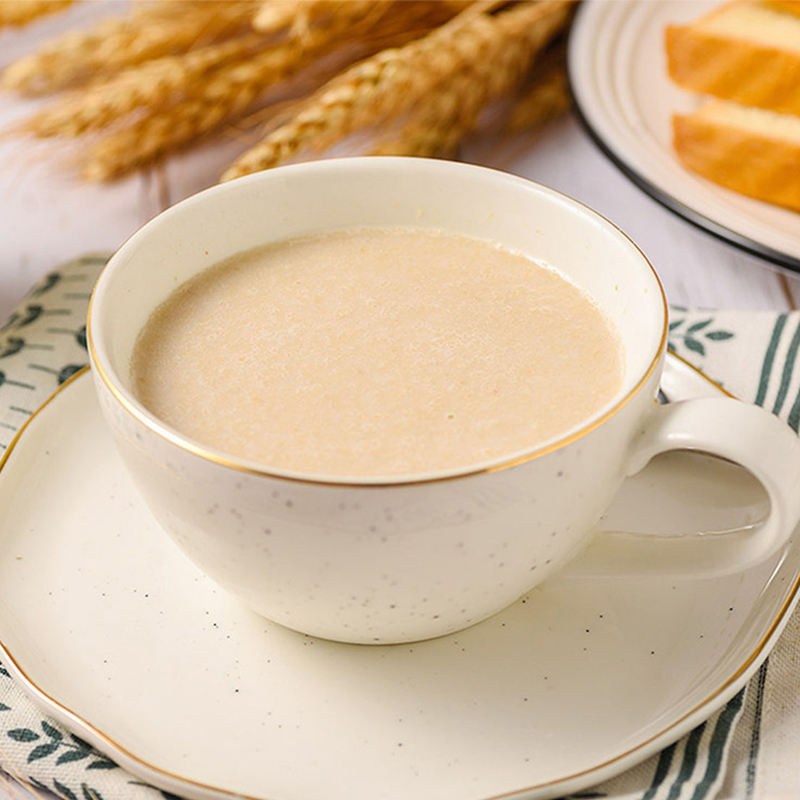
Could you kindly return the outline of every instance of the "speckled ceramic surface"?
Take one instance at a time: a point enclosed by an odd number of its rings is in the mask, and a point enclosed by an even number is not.
[[[586,543],[592,526],[606,509],[639,451],[661,451],[671,446],[650,421],[667,339],[666,300],[653,268],[629,237],[589,208],[546,187],[497,170],[434,159],[367,157],[304,162],[262,172],[213,187],[172,207],[149,222],[113,255],[94,288],[87,329],[88,348],[101,408],[134,481],[153,514],[181,548],[207,575],[266,617],[304,633],[344,642],[388,644],[421,640],[460,630],[501,610],[556,571]],[[468,461],[446,470],[423,469],[402,475],[329,475],[283,469],[237,457],[179,433],[143,406],[130,385],[130,359],[137,336],[152,312],[179,286],[208,266],[253,247],[311,233],[375,226],[431,229],[485,239],[553,267],[596,300],[620,334],[625,366],[620,386],[601,408],[558,436],[489,460]],[[282,427],[279,411],[266,409],[264,423]],[[209,392],[222,374],[208,363]],[[365,336],[363,347],[369,352],[380,346]],[[786,438],[785,428],[760,412]],[[490,413],[502,415],[502,397]],[[699,426],[689,424],[683,432],[690,436]],[[232,317],[219,325],[236,325]]]
[[[273,800],[406,800],[482,800],[510,793],[525,797],[555,797],[596,784],[675,740],[728,699],[766,656],[792,608],[800,552],[795,538],[784,557],[737,575],[708,580],[598,575],[591,547],[573,569],[539,587],[504,612],[464,632],[421,644],[374,647],[334,644],[294,633],[245,610],[202,576],[158,528],[134,492],[101,419],[89,376],[80,376],[31,421],[0,471],[0,641],[40,704],[143,779],[183,796],[205,798],[234,793]],[[613,530],[726,530],[755,522],[767,512],[763,490],[740,469],[699,456],[665,455],[627,484],[603,523]],[[670,373],[676,396],[708,387],[689,369]]]
[[[786,426],[761,408],[720,397],[660,407],[654,405],[667,345],[667,305],[658,277],[640,249],[617,227],[583,205],[544,186],[495,170],[442,160],[368,157],[298,163],[216,186],[175,205],[148,223],[111,257],[93,292],[87,329],[88,347],[101,409],[141,496],[173,540],[206,574],[264,616],[300,632],[348,643],[389,644],[417,641],[459,631],[498,612],[556,573],[589,542],[592,530],[627,476],[639,471],[653,456],[680,447],[716,454],[748,467],[762,482],[772,501],[769,521],[745,536],[698,540],[664,548],[655,560],[648,553],[631,567],[641,573],[652,564],[685,574],[731,573],[775,555],[800,517],[800,441]],[[554,268],[594,298],[619,333],[626,365],[618,391],[589,417],[555,437],[498,458],[402,475],[329,475],[283,469],[239,458],[181,434],[144,407],[130,386],[130,360],[136,338],[151,313],[179,286],[210,264],[258,245],[309,233],[376,226],[436,229],[490,240]],[[266,406],[262,423],[282,430],[281,413]],[[221,377],[212,358],[206,377],[210,392]],[[217,323],[221,329],[237,323],[231,314]],[[490,413],[502,416],[502,395]],[[365,333],[363,348],[378,347]]]

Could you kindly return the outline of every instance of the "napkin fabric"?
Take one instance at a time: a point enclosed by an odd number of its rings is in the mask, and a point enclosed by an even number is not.
[[[683,739],[616,778],[577,796],[646,800],[748,800],[796,798],[800,792],[800,622],[795,614],[772,654],[746,688]],[[85,318],[91,290],[108,256],[91,255],[69,263],[49,274],[25,297],[0,332],[0,458],[22,426],[59,385],[87,363]],[[786,421],[796,432],[800,423],[800,313],[713,311],[672,307],[669,346],[739,398],[766,407]],[[0,664],[0,767],[7,775],[70,800],[149,800],[163,793],[143,783],[41,712],[5,667]]]

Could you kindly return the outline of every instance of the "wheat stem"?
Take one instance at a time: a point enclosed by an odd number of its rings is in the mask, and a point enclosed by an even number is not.
[[[20,130],[42,137],[60,136],[75,137],[87,131],[100,129],[139,108],[145,107],[154,108],[166,106],[173,98],[180,103],[187,96],[200,89],[213,71],[222,66],[241,63],[264,47],[264,38],[251,33],[236,39],[202,48],[180,56],[167,56],[124,71],[107,81],[94,87],[91,92],[83,91],[74,92],[34,115],[23,123]]]
[[[105,19],[88,31],[69,32],[44,45],[37,51],[9,65],[3,72],[0,87],[30,95],[48,93],[110,73],[122,68],[225,39],[248,25],[256,4],[247,0],[196,0],[184,4],[184,14],[168,13],[157,5],[144,7],[130,17]]]
[[[179,102],[151,110],[125,127],[108,135],[93,147],[85,161],[84,174],[94,180],[111,180],[144,165],[222,125],[240,119],[266,89],[309,65],[316,54],[330,51],[332,46],[354,45],[360,42],[367,47],[385,46],[387,39],[390,43],[405,42],[414,33],[414,25],[438,25],[443,13],[454,14],[453,4],[440,5],[406,0],[401,2],[374,2],[357,17],[347,14],[332,15],[295,38],[290,38],[239,63],[224,66],[210,73]],[[352,59],[357,53],[346,49]]]
[[[350,36],[361,31],[350,19],[335,18],[328,27],[315,27],[298,40],[289,40],[237,63],[227,65],[211,73],[180,102],[167,109],[156,109],[119,131],[98,142],[91,151],[85,165],[84,174],[92,180],[111,180],[142,166],[222,125],[241,118],[265,90],[308,65],[316,54],[325,50],[344,35]]]
[[[0,5],[0,28],[7,26],[22,26],[41,18],[60,12],[73,4],[76,0],[1,0]]]
[[[530,64],[529,51],[509,46],[494,67],[495,81],[494,90],[473,71],[465,71],[448,83],[447,87],[433,94],[396,135],[379,143],[372,153],[378,155],[396,155],[448,157],[454,155],[462,140],[477,128],[482,111],[499,97],[517,90]],[[515,102],[505,127],[511,132],[538,127],[568,108],[568,96],[563,58],[560,53],[537,58],[533,66],[531,81],[523,96]]]
[[[529,86],[516,101],[506,124],[506,130],[513,134],[537,128],[565,112],[569,108],[571,101],[565,66],[561,59],[552,62],[544,69],[538,79]]]
[[[495,73],[495,63],[509,47],[524,47],[532,59],[565,25],[571,10],[571,0],[540,0],[520,4],[494,15],[488,15],[484,6],[477,14],[472,7],[426,36],[403,47],[383,51],[346,71],[313,95],[307,105],[290,121],[273,132],[234,163],[224,175],[223,181],[272,167],[289,159],[306,147],[322,148],[338,138],[377,121],[395,118],[455,77],[463,70],[476,69],[487,84],[487,93],[494,94],[502,87],[504,79]]]
[[[289,28],[294,35],[302,35],[310,29],[313,23],[321,18],[345,15],[357,17],[376,7],[376,0],[267,0],[260,7],[253,20],[253,28],[262,33],[275,33]],[[388,4],[393,0],[378,0],[378,4]]]

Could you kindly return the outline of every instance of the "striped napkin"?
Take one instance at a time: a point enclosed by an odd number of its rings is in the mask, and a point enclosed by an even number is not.
[[[790,621],[774,652],[747,686],[723,708],[681,740],[627,772],[579,796],[645,800],[701,800],[705,798],[770,799],[800,796],[800,624],[797,614]],[[108,256],[95,254],[69,263],[49,274],[26,296],[0,332],[0,455],[21,426],[58,385],[87,363],[85,319],[91,289]],[[710,311],[672,307],[669,346],[739,398],[767,407],[797,430],[800,419],[800,367],[795,370],[800,342],[800,313]],[[37,710],[5,668],[0,663],[0,768],[9,776],[68,800],[149,800],[163,793],[143,783]],[[14,784],[6,782],[6,793],[15,795]]]

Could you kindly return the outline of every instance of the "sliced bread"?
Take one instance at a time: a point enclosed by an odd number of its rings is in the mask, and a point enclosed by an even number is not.
[[[800,115],[800,14],[788,13],[760,0],[736,0],[719,7],[690,25],[667,27],[666,38],[669,74],[676,83],[685,88],[720,98],[779,112]]]
[[[800,118],[722,101],[711,101],[690,115],[673,116],[674,145],[678,155],[687,167],[711,181],[745,195],[800,211]]]
[[[800,16],[800,0],[762,0],[766,3],[776,9],[783,12],[790,13]]]

